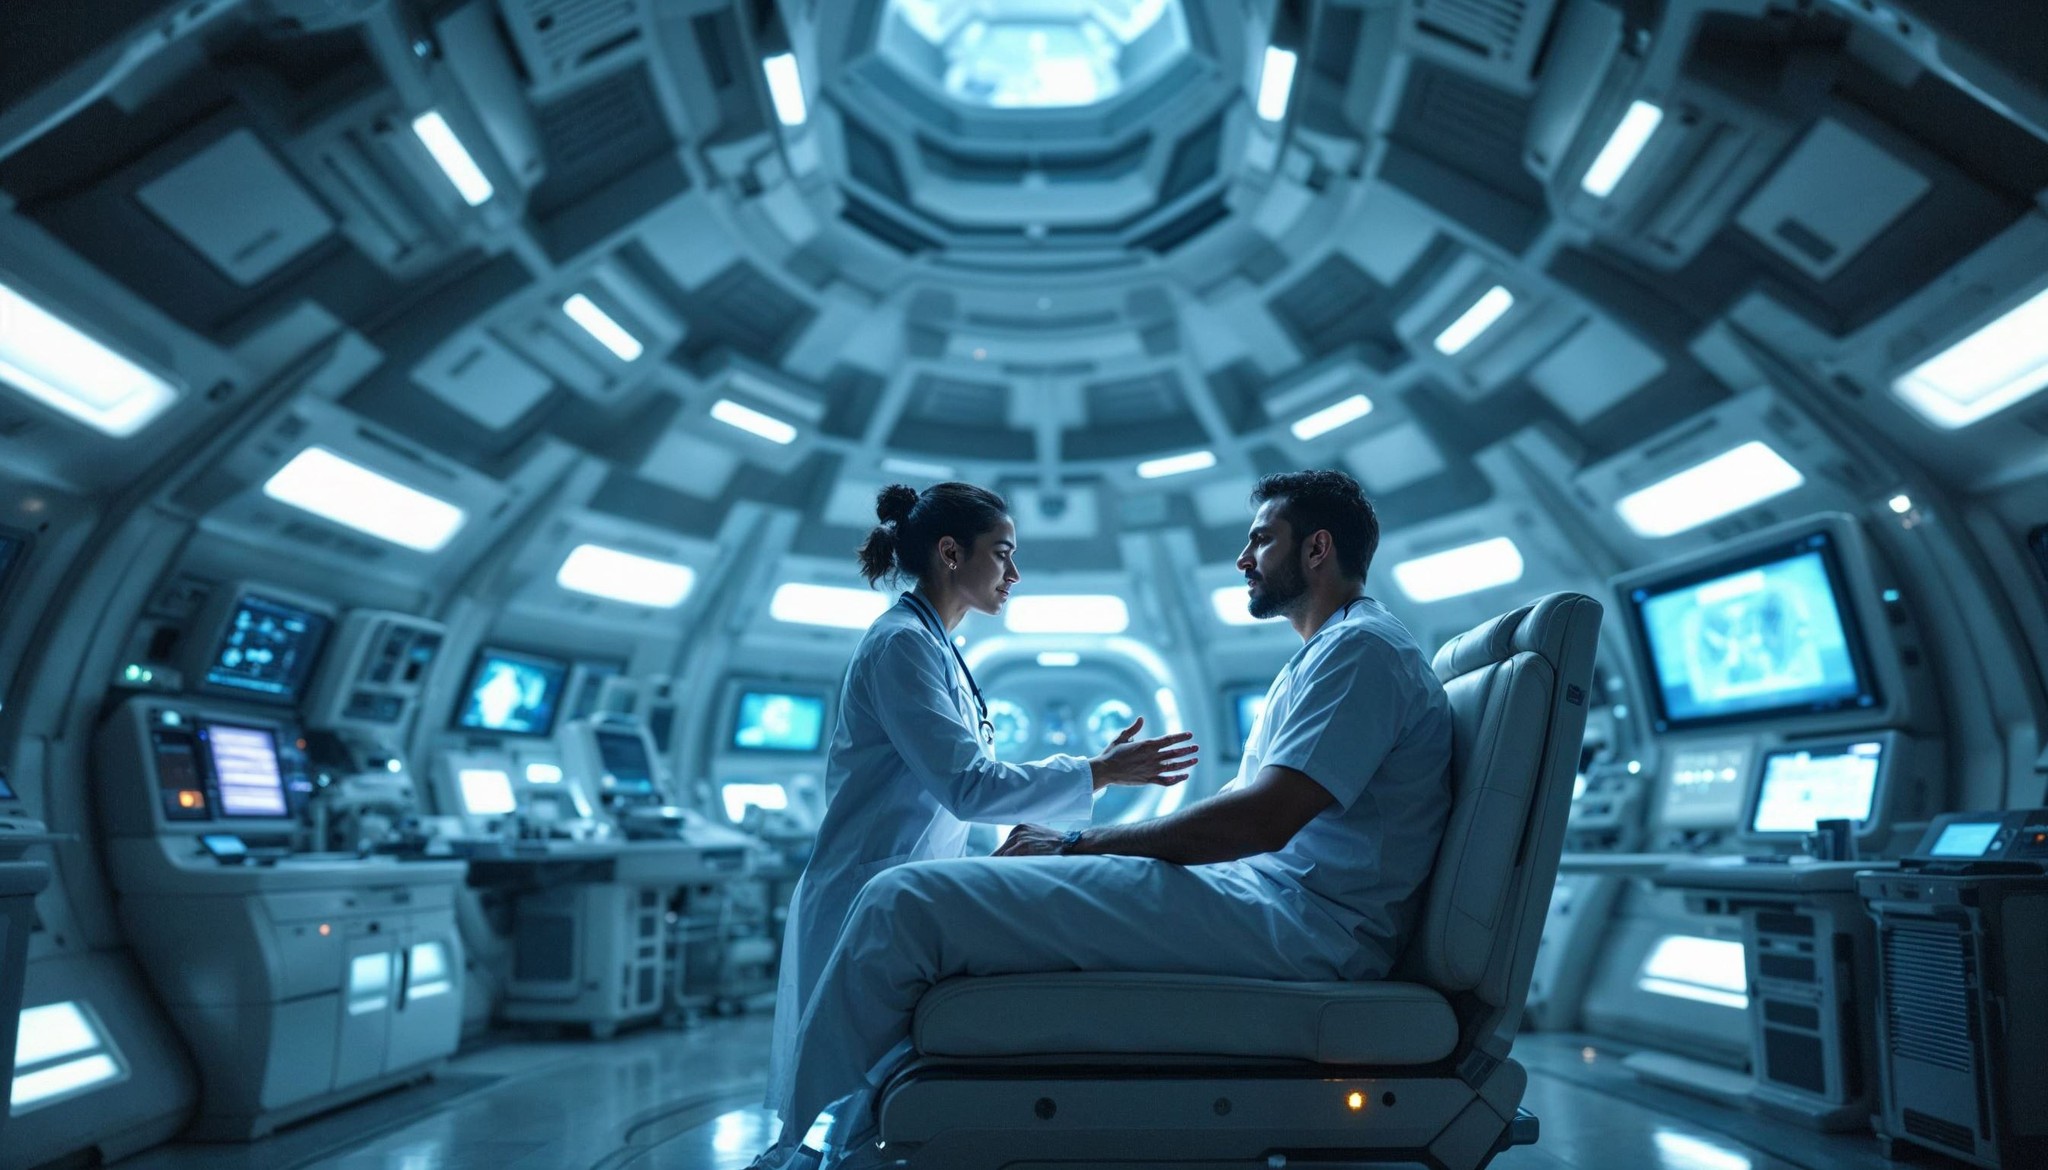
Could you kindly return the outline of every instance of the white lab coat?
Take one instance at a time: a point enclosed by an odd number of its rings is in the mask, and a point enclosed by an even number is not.
[[[1088,759],[1067,754],[1023,765],[1001,764],[976,736],[980,716],[951,650],[920,618],[911,603],[901,599],[870,626],[845,677],[826,773],[828,807],[809,863],[794,892],[786,927],[771,1051],[767,1107],[783,1114],[789,1101],[798,1028],[856,897],[871,877],[904,862],[963,857],[970,822],[1085,825],[1091,815],[1093,788]],[[785,1117],[787,1141],[800,1138],[813,1119]]]

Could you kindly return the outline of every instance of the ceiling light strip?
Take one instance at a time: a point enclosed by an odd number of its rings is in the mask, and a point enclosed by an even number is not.
[[[122,439],[141,430],[177,401],[178,391],[172,384],[115,352],[7,285],[0,282],[0,379],[25,395],[109,436]]]
[[[585,294],[577,293],[565,300],[561,306],[562,312],[622,361],[631,363],[644,354],[644,345],[614,318],[608,314]]]
[[[466,523],[464,509],[399,482],[317,445],[302,450],[262,486],[264,495],[352,529],[426,554],[443,548]]]
[[[1289,428],[1296,439],[1304,441],[1316,438],[1364,417],[1373,410],[1373,402],[1364,394],[1355,394],[1331,405],[1313,412],[1295,421]]]
[[[1676,535],[1753,506],[1804,485],[1804,476],[1768,444],[1754,439],[1621,498],[1614,507],[1621,518],[1637,535],[1654,538]]]
[[[799,432],[794,425],[729,399],[720,399],[711,407],[710,416],[716,420],[779,445],[787,445],[795,440]]]
[[[1663,120],[1664,114],[1662,108],[1648,101],[1636,100],[1632,104],[1582,179],[1582,189],[1597,198],[1604,198],[1610,195],[1635,162]]]
[[[1463,351],[1482,334],[1500,320],[1515,304],[1515,296],[1503,286],[1494,285],[1434,339],[1434,347],[1445,356],[1453,356]]]
[[[430,110],[417,116],[412,123],[413,131],[442,171],[468,205],[475,207],[489,200],[494,195],[494,187],[439,111]]]

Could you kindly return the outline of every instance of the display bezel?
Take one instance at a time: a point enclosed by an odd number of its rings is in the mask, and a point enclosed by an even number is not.
[[[784,683],[771,680],[736,681],[732,686],[723,721],[723,752],[750,757],[760,756],[798,758],[818,755],[825,750],[833,731],[833,712],[831,696],[825,691],[798,683]],[[745,698],[751,694],[781,695],[817,702],[821,711],[817,744],[809,748],[772,747],[741,745],[737,739]]]
[[[568,660],[537,652],[488,645],[479,648],[456,696],[456,702],[450,714],[450,729],[469,735],[503,737],[522,739],[544,739],[552,736],[560,721],[567,694],[571,664]],[[465,720],[471,699],[479,685],[485,664],[493,658],[513,661],[556,671],[553,696],[545,723],[535,730],[516,731],[491,728]]]
[[[187,678],[195,692],[275,706],[292,706],[306,695],[336,632],[334,609],[283,589],[274,589],[258,583],[240,583],[221,592],[226,604],[215,601],[205,613],[207,620],[195,629],[204,629],[208,637],[195,651],[203,651],[204,657],[192,657]],[[251,600],[294,612],[319,622],[319,628],[311,634],[310,649],[293,672],[284,691],[268,691],[236,683],[214,681],[211,674],[235,614]]]
[[[1851,591],[1838,533],[1829,525],[1814,525],[1787,539],[1761,544],[1662,576],[1632,578],[1619,590],[1642,675],[1642,687],[1651,703],[1657,732],[1675,732],[1755,724],[1792,718],[1833,716],[1846,712],[1881,712],[1887,703],[1865,632],[1862,610]],[[1715,579],[1809,554],[1818,552],[1840,620],[1856,684],[1855,693],[1828,700],[1787,703],[1735,712],[1678,718],[1669,709],[1645,614],[1649,601]]]
[[[1886,821],[1886,804],[1889,794],[1890,780],[1901,746],[1896,735],[1882,733],[1832,737],[1821,740],[1783,742],[1760,750],[1751,771],[1751,780],[1745,800],[1741,823],[1744,837],[1754,840],[1800,840],[1811,830],[1760,830],[1755,827],[1761,808],[1770,763],[1775,757],[1805,753],[1810,755],[1843,754],[1855,746],[1875,743],[1879,749],[1868,814],[1855,822],[1857,836],[1865,836]]]

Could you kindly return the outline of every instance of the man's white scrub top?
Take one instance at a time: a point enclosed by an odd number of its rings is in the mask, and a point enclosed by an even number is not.
[[[1264,712],[1248,740],[1236,785],[1244,784],[1268,764],[1298,770],[1326,789],[1337,803],[1309,822],[1282,850],[1245,859],[1243,864],[1281,885],[1301,892],[1359,941],[1362,971],[1385,974],[1416,913],[1417,894],[1431,870],[1450,804],[1447,780],[1454,732],[1449,701],[1427,658],[1406,628],[1374,599],[1361,598],[1333,617],[1295,653],[1270,686]]]

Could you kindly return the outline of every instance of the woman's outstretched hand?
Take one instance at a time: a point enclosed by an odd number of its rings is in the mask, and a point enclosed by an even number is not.
[[[1141,740],[1135,738],[1145,721],[1140,717],[1123,730],[1113,742],[1090,761],[1093,785],[1097,792],[1108,785],[1175,785],[1185,780],[1198,759],[1198,748],[1189,732]]]

